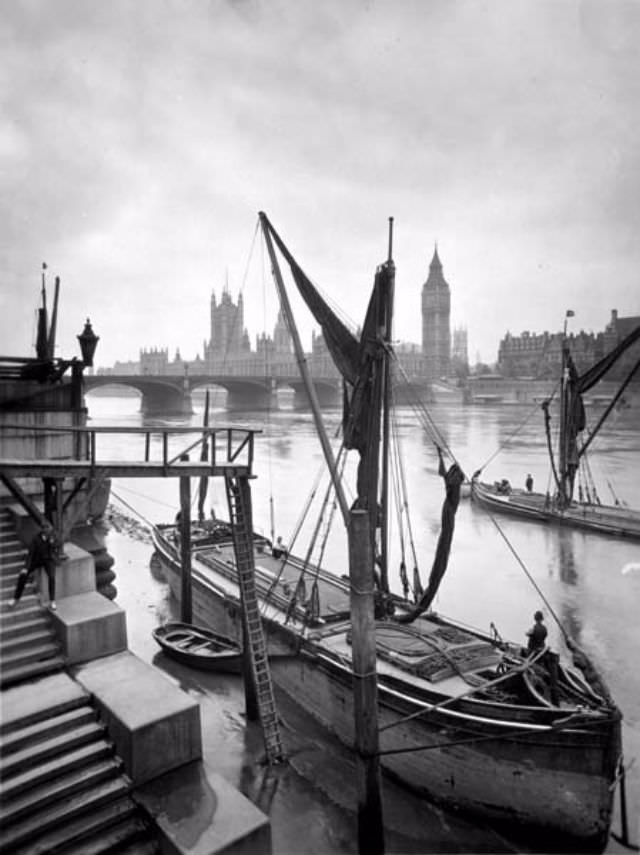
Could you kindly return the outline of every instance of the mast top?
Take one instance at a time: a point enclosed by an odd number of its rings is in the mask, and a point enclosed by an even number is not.
[[[391,216],[388,218],[389,226],[388,254],[388,261],[392,261],[393,237],[393,228],[394,218],[395,217]]]

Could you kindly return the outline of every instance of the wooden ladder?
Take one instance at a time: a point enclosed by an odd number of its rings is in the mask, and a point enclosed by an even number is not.
[[[265,641],[256,590],[251,496],[249,478],[245,475],[227,475],[225,481],[230,521],[232,529],[237,572],[246,626],[246,635],[249,645],[259,713],[263,730],[267,759],[270,764],[282,761],[284,757],[281,741],[274,695]]]

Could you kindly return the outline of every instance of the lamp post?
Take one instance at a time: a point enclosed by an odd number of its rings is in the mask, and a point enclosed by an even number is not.
[[[83,367],[93,367],[93,359],[99,338],[95,333],[92,328],[89,318],[87,318],[83,332],[77,336],[81,351]]]
[[[72,371],[72,408],[77,410],[81,408],[82,404],[82,375],[84,367],[93,367],[93,359],[99,338],[95,333],[92,328],[89,318],[87,318],[83,331],[77,337],[81,351],[82,359],[79,361],[76,357],[69,363]]]

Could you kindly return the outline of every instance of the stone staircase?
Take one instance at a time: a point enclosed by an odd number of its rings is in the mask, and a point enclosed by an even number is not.
[[[9,608],[19,570],[24,566],[25,551],[15,535],[12,520],[6,509],[0,509],[0,686],[0,851],[5,855],[43,855],[48,852],[63,855],[149,855],[159,852],[157,837],[131,796],[131,780],[122,772],[122,764],[97,713],[90,694],[67,674],[48,611],[40,605],[30,582],[16,608]]]
[[[130,794],[131,784],[92,705],[90,696],[64,673],[38,679],[3,692],[3,720],[0,729],[0,851],[17,855],[38,855],[48,853],[71,855],[97,855],[101,853],[151,854],[159,851],[155,838]]]
[[[35,594],[33,580],[28,583],[20,601],[14,609],[8,608],[13,596],[18,575],[25,563],[26,551],[16,536],[12,518],[7,509],[1,508],[0,516],[0,687],[5,688],[26,679],[60,670],[65,665],[51,625],[48,610],[41,606]]]

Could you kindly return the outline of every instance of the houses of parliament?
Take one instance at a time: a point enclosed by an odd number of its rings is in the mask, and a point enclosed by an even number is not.
[[[138,362],[119,362],[111,369],[101,369],[99,373],[132,374],[182,375],[186,370],[197,375],[241,372],[260,374],[291,370],[294,360],[292,341],[281,310],[278,314],[272,335],[258,334],[253,348],[244,320],[244,301],[241,292],[235,302],[226,286],[219,297],[211,293],[209,310],[210,330],[209,339],[203,341],[201,355],[190,361],[183,360],[178,350],[172,360],[167,348],[141,349]],[[469,373],[467,330],[463,328],[451,330],[451,288],[446,280],[436,244],[421,292],[422,339],[420,344],[396,342],[395,351],[403,374],[413,382],[456,384],[462,385]],[[545,379],[557,375],[561,362],[562,332],[536,334],[526,331],[518,335],[506,332],[499,344],[494,373],[506,379],[519,378]],[[585,369],[610,350],[632,329],[640,323],[640,317],[620,317],[614,308],[603,331],[596,334],[582,331],[569,337],[570,348],[578,370]],[[321,333],[313,332],[309,356],[310,368],[323,377],[337,376]],[[630,360],[637,358],[636,349],[632,348],[617,370],[624,372]]]
[[[244,322],[244,300],[241,292],[235,302],[226,286],[219,298],[212,292],[209,307],[210,332],[209,339],[203,341],[201,353],[193,360],[183,360],[178,349],[172,359],[167,348],[159,347],[140,349],[139,361],[117,362],[112,369],[100,369],[100,373],[127,374],[177,375],[187,370],[195,374],[221,373],[228,367],[241,365],[248,370],[253,367],[258,374],[266,366],[294,360],[291,338],[281,311],[278,314],[272,335],[263,334],[257,335],[254,348]],[[414,381],[430,381],[453,376],[452,365],[468,365],[466,329],[454,330],[452,335],[450,325],[451,295],[436,246],[421,293],[422,345],[401,342],[396,345],[396,352],[404,374]],[[308,355],[315,366],[325,376],[332,376],[335,372],[322,334],[313,332],[311,350]]]

